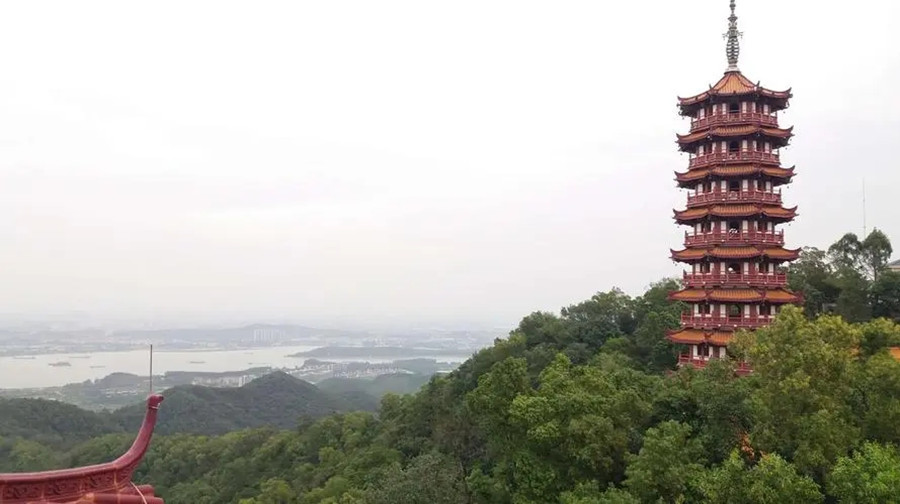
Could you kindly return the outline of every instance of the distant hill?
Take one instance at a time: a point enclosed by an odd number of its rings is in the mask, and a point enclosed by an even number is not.
[[[335,413],[361,410],[374,411],[378,406],[378,398],[357,387],[348,387],[340,390],[324,391],[309,383],[293,377],[283,372],[275,372],[254,380],[240,388],[219,388],[191,385],[176,386],[164,391],[165,400],[160,409],[156,431],[161,434],[184,433],[215,435],[241,429],[258,427],[295,428],[301,418],[316,418]],[[21,438],[40,442],[51,447],[64,448],[104,434],[123,432],[131,434],[136,433],[144,417],[146,404],[142,401],[111,412],[93,412],[60,401],[40,399],[0,399],[0,440]],[[126,374],[113,376],[113,381],[128,381],[132,378]]]
[[[421,374],[398,373],[377,376],[373,379],[349,378],[329,378],[317,383],[317,387],[323,391],[335,394],[346,394],[354,392],[361,392],[379,400],[385,393],[409,394],[417,391],[430,380],[431,375]]]
[[[319,417],[338,412],[362,409],[373,409],[378,406],[365,397],[324,392],[312,384],[293,377],[283,372],[275,372],[254,380],[240,388],[214,388],[194,385],[173,387],[164,392],[165,400],[161,408],[156,431],[162,434],[178,433],[221,434],[238,429],[268,426],[280,428],[294,428],[301,417]],[[145,410],[142,403],[115,410],[111,415],[116,423],[129,431],[134,431],[139,426]]]
[[[395,347],[390,346],[380,347],[362,347],[328,346],[297,353],[290,355],[292,357],[337,358],[394,358],[401,357],[408,358],[442,356],[454,356],[458,357],[467,356],[476,350],[437,348]]]
[[[68,446],[104,434],[122,431],[121,425],[106,414],[91,412],[63,402],[41,399],[0,399],[0,438],[22,438],[37,441],[50,446]]]

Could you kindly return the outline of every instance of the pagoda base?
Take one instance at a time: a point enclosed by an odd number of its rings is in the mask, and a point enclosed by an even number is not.
[[[689,354],[680,354],[678,357],[678,367],[691,366],[697,369],[702,369],[706,367],[708,363],[712,360],[718,359],[718,357],[709,357],[693,356]],[[735,373],[741,376],[744,376],[752,373],[752,368],[748,362],[736,362]]]

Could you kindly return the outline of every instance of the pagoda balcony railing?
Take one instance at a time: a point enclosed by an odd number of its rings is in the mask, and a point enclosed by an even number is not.
[[[740,202],[745,203],[760,203],[781,205],[782,201],[782,196],[780,191],[774,192],[769,192],[758,190],[722,191],[720,190],[692,195],[688,195],[687,206],[692,207],[705,204],[718,203]]]
[[[745,244],[782,246],[785,244],[783,231],[757,231],[751,230],[745,231],[731,230],[729,231],[715,231],[695,233],[685,232],[684,245],[687,246],[716,245],[719,244]]]
[[[691,132],[711,126],[722,125],[727,125],[743,123],[751,123],[760,125],[777,127],[778,123],[776,116],[762,113],[751,113],[737,113],[717,114],[709,115],[701,119],[696,119],[691,122]]]
[[[710,361],[719,358],[717,357],[713,357],[693,356],[689,354],[680,354],[678,357],[678,366],[692,366],[699,369],[705,368]],[[735,372],[740,375],[750,374],[752,372],[752,368],[749,363],[741,361],[735,363]]]
[[[695,156],[690,160],[689,167],[694,168],[704,167],[716,163],[741,162],[759,162],[780,163],[780,158],[778,154],[769,152],[753,151],[739,151],[737,152],[716,152]]]
[[[787,285],[787,275],[784,273],[692,273],[685,272],[683,275],[683,284],[688,287],[703,287],[726,286],[732,287],[747,286],[784,287]]]
[[[706,314],[682,313],[681,318],[681,326],[705,329],[727,328],[736,329],[751,329],[767,325],[774,319],[774,316],[767,315],[745,316],[727,316]]]

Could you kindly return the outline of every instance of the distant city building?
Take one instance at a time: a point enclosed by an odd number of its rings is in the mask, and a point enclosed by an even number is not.
[[[257,328],[254,329],[252,338],[254,343],[277,343],[289,339],[286,331],[282,329],[272,328]]]

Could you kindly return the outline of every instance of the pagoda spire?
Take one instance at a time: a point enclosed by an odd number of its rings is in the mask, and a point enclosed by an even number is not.
[[[726,54],[729,65],[726,72],[739,71],[737,64],[740,52],[739,38],[742,36],[742,32],[738,31],[737,26],[737,17],[735,13],[735,0],[731,0],[730,3],[731,14],[728,19],[729,23],[728,31],[723,36],[727,40],[726,47]]]

